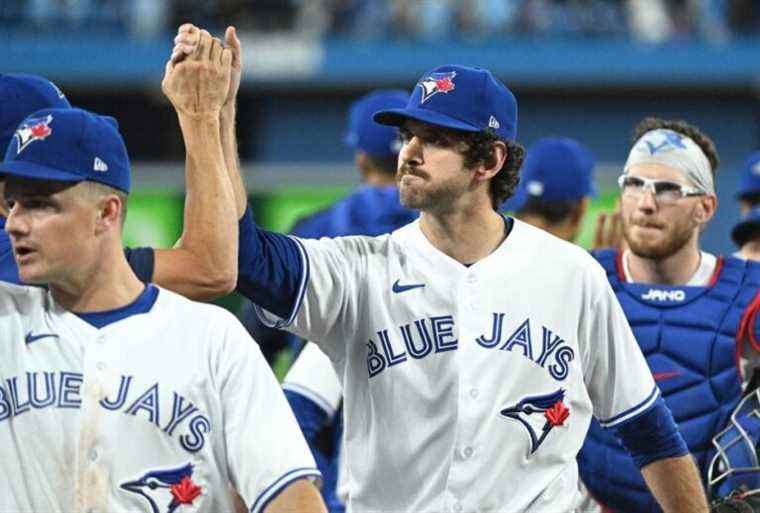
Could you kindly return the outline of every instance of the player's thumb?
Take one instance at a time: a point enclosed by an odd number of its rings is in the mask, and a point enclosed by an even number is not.
[[[236,32],[236,28],[233,26],[228,26],[225,32],[225,40],[226,46],[233,50],[233,56],[236,61],[240,59],[241,44]]]

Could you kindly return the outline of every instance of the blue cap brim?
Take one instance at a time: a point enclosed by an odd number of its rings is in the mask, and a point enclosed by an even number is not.
[[[37,180],[49,180],[69,182],[80,182],[86,180],[82,175],[63,171],[31,162],[19,161],[8,162],[0,163],[0,177],[5,178],[12,176]]]
[[[380,124],[399,127],[408,119],[412,119],[430,124],[447,128],[472,132],[480,132],[482,128],[431,110],[415,108],[401,108],[377,111],[373,116],[373,120]]]

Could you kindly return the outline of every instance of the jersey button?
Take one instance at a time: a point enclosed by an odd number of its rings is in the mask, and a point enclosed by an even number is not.
[[[96,341],[98,344],[102,344],[105,342],[105,338],[103,335],[99,335],[96,340]]]
[[[476,276],[472,274],[471,274],[467,276],[467,282],[471,284],[473,284],[477,282],[478,281]]]
[[[462,456],[464,459],[468,459],[473,455],[474,451],[473,447],[467,446],[462,451]]]
[[[476,388],[471,388],[470,391],[470,396],[474,399],[478,397],[479,393],[478,389]]]
[[[454,513],[461,513],[463,509],[462,505],[460,502],[456,502],[455,504],[454,502],[452,509]]]
[[[102,362],[97,362],[96,367],[99,371],[104,371],[106,367],[105,363],[101,361]]]
[[[98,457],[98,453],[96,449],[95,450],[94,448],[89,451],[89,458],[92,462],[96,461]]]

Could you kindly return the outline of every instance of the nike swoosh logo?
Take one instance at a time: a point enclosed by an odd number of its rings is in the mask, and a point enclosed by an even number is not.
[[[672,371],[668,372],[653,373],[654,380],[659,382],[680,376],[683,373],[679,371]]]
[[[400,280],[396,280],[392,287],[392,291],[395,293],[399,293],[418,288],[422,288],[425,287],[425,284],[419,284],[403,285],[399,284]]]
[[[59,339],[59,335],[51,333],[49,333],[34,335],[31,331],[26,334],[25,339],[26,344],[28,345],[32,343],[41,339],[47,338],[51,338]]]

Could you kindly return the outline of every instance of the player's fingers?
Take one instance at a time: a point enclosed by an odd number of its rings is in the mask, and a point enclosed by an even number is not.
[[[195,60],[200,60],[204,58],[208,58],[208,55],[212,41],[210,34],[207,31],[203,30],[200,33],[199,39],[194,51],[191,57]]]
[[[177,43],[179,44],[175,44],[172,50],[172,53],[179,53],[188,54],[186,55],[192,54],[195,49],[195,46],[182,43]]]
[[[606,219],[606,215],[604,212],[600,212],[596,219],[595,229],[592,244],[593,248],[597,249],[603,246],[604,232]]]
[[[217,38],[213,38],[210,47],[209,58],[212,63],[219,63],[221,60],[223,45],[221,41]]]
[[[173,40],[176,45],[180,43],[184,44],[193,45],[197,44],[198,38],[198,34],[180,33]]]
[[[622,221],[621,216],[619,212],[612,213],[611,220],[612,227],[611,229],[612,235],[612,239],[611,241],[614,246],[619,246],[622,240]]]
[[[184,23],[178,27],[178,34],[185,33],[196,33],[200,30],[194,24],[190,23]]]
[[[232,49],[224,48],[221,54],[221,63],[222,67],[226,70],[226,69],[230,68],[231,64],[233,60],[233,53]]]
[[[241,63],[242,55],[242,49],[241,44],[236,32],[236,28],[233,26],[228,26],[225,32],[225,42],[228,48],[232,50],[233,59],[232,66],[239,67]]]

